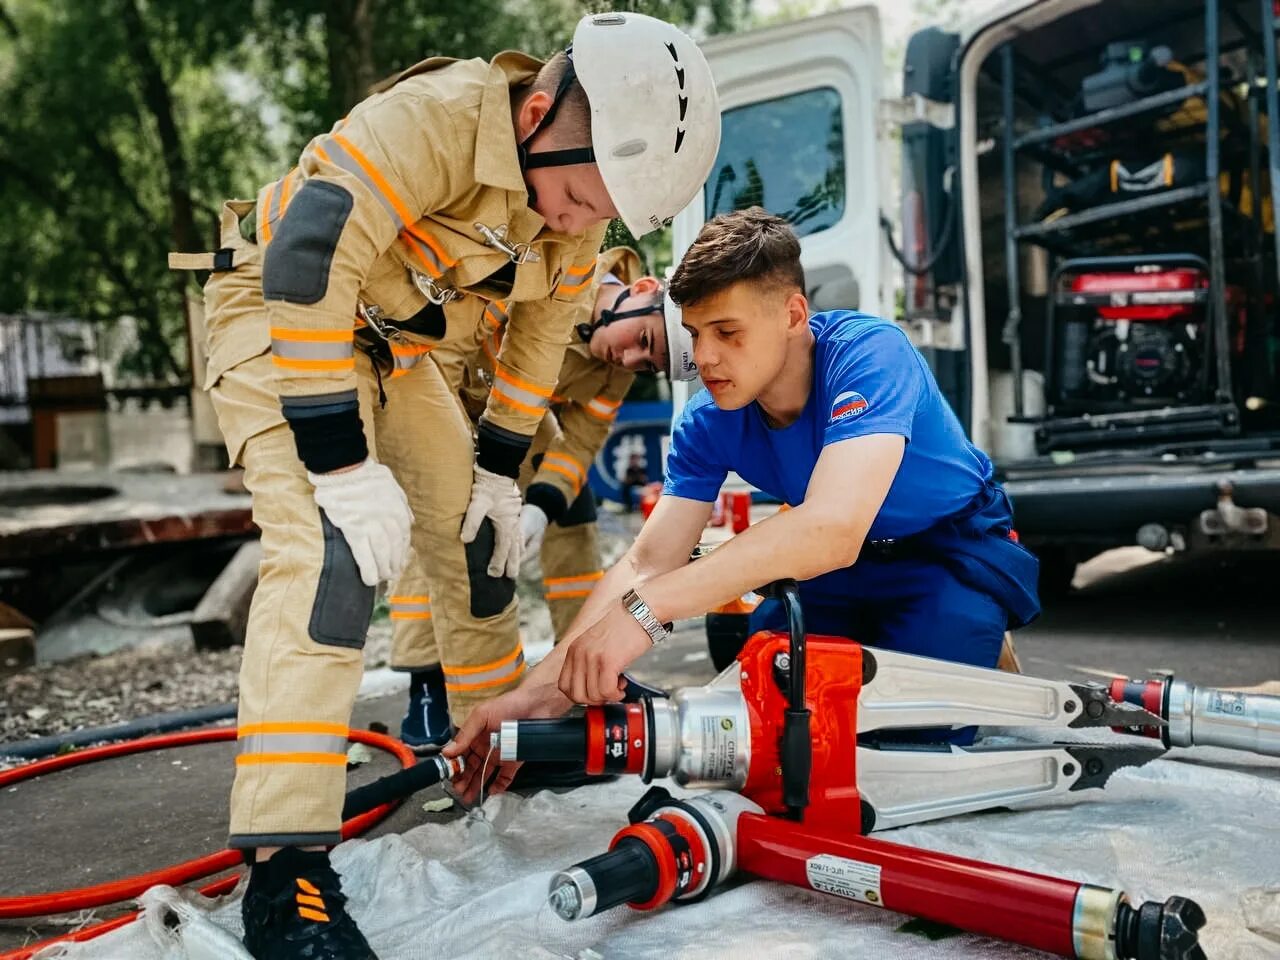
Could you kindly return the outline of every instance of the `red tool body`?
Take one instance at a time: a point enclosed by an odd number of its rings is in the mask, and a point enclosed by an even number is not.
[[[1204,960],[1195,933],[1206,921],[1195,902],[1179,897],[1134,907],[1121,891],[860,836],[841,834],[758,812],[759,807],[739,795],[716,790],[684,802],[655,787],[630,811],[631,824],[616,834],[608,852],[561,871],[552,878],[549,902],[562,919],[575,920],[626,903],[638,910],[652,910],[672,901],[695,902],[737,871],[900,912],[1065,957],[1093,960]]]
[[[589,771],[673,777],[686,786],[726,787],[681,802],[656,786],[636,805],[608,851],[553,876],[549,901],[560,916],[574,920],[626,902],[640,910],[699,899],[736,870],[896,910],[1064,956],[1106,960],[1203,960],[1195,932],[1205,922],[1200,907],[1182,897],[1132,908],[1121,891],[1036,874],[865,837],[873,829],[947,816],[1043,795],[1103,785],[1112,769],[1156,757],[1161,752],[1073,743],[1001,748],[872,749],[859,736],[894,727],[957,727],[982,723],[1051,727],[1161,725],[1160,718],[1141,707],[1114,703],[1102,686],[1053,682],[862,647],[842,637],[805,636],[794,581],[777,588],[789,612],[790,632],[755,634],[732,667],[705,687],[588,708],[584,717],[504,723],[497,738],[502,760],[584,760]]]

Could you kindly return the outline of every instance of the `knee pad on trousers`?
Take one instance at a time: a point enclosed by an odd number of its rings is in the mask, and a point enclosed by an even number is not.
[[[483,619],[495,616],[503,612],[514,598],[516,586],[514,578],[504,577],[490,577],[486,571],[494,549],[495,536],[493,522],[487,518],[482,521],[475,539],[470,544],[464,544],[470,593],[470,611],[472,616]]]
[[[571,527],[595,522],[597,518],[597,510],[594,496],[589,487],[584,486],[581,492],[565,512],[556,522],[560,527]]]
[[[342,647],[363,648],[375,601],[375,588],[364,584],[349,545],[342,533],[320,509],[324,540],[324,556],[309,624],[309,634],[317,643]]]

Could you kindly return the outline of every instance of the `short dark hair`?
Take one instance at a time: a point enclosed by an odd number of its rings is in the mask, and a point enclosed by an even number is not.
[[[757,206],[718,216],[706,223],[672,275],[668,289],[673,301],[681,305],[691,304],[719,293],[738,282],[752,281],[774,287],[797,287],[802,294],[805,290],[804,272],[800,262],[800,244],[796,235],[785,220],[769,213]]]
[[[589,137],[591,129],[591,110],[585,90],[575,76],[561,98],[548,139],[549,145],[557,147],[579,146],[584,137]],[[554,99],[562,81],[571,64],[568,54],[562,51],[552,56],[541,68],[536,75],[518,94],[517,106],[521,106],[530,94],[541,91]]]

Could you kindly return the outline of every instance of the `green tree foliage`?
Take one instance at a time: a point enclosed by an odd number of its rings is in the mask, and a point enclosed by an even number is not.
[[[343,115],[375,81],[428,56],[487,57],[507,47],[546,56],[566,43],[579,16],[609,5],[575,0],[220,0],[215,4],[167,0],[0,0],[0,200],[6,215],[0,222],[0,312],[47,311],[108,323],[133,316],[143,336],[130,362],[135,374],[173,382],[188,376],[183,297],[190,276],[166,271],[166,252],[213,249],[218,208],[225,197],[246,197],[292,162],[303,144]],[[731,29],[745,17],[750,0],[636,0],[618,4],[675,21],[702,35]]]

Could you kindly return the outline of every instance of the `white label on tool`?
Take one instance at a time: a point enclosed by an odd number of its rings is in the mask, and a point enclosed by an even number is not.
[[[808,859],[806,863],[807,881],[814,890],[877,906],[883,906],[880,885],[881,867],[876,864],[825,854],[821,854]]]
[[[1234,692],[1214,690],[1209,700],[1208,711],[1226,715],[1243,716],[1246,711],[1246,698],[1244,694]]]
[[[737,724],[732,716],[705,716],[702,720],[702,758],[700,774],[701,779],[716,781],[733,781],[735,763],[738,753],[738,735]]]

